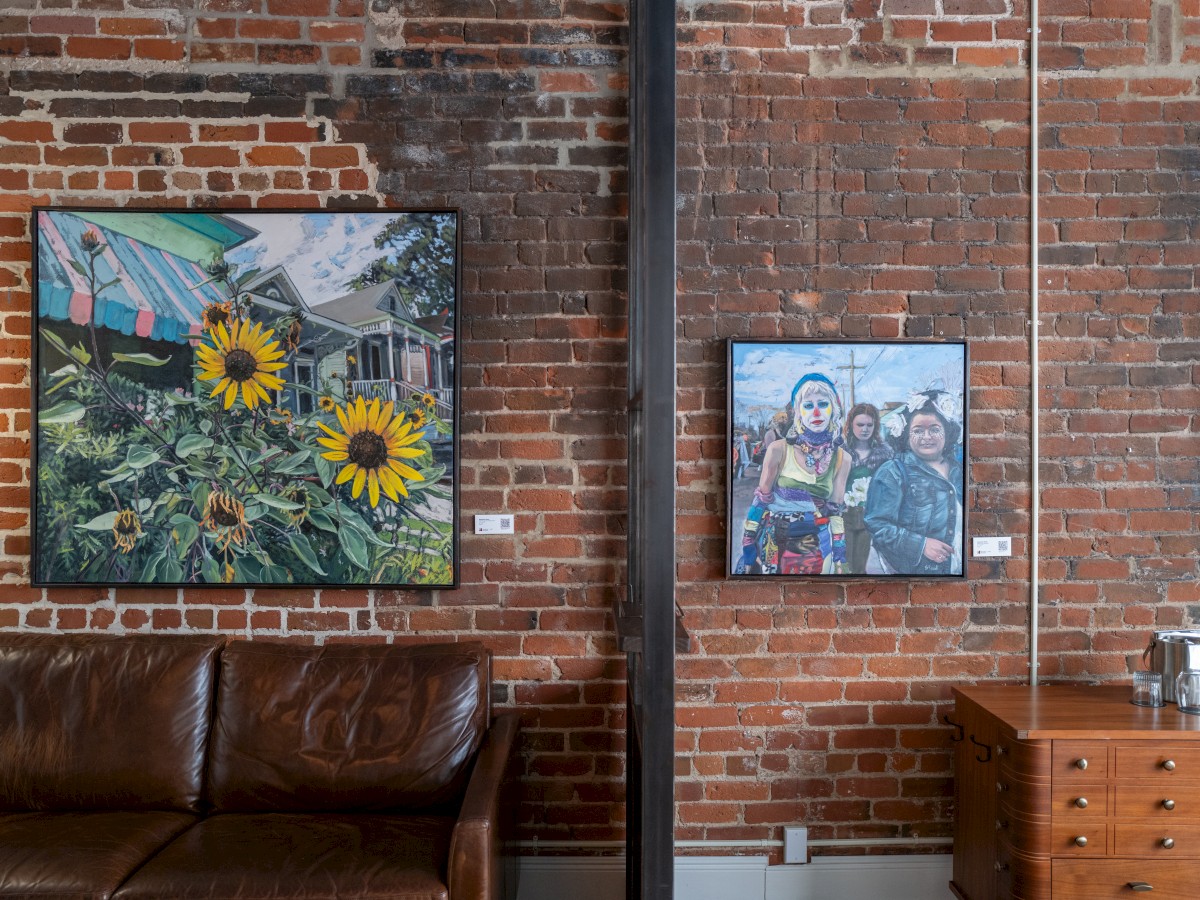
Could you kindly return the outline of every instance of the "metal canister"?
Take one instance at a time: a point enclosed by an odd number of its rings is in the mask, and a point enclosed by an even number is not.
[[[1154,632],[1148,646],[1143,655],[1143,661],[1147,670],[1161,673],[1163,698],[1169,702],[1176,702],[1176,680],[1179,674],[1186,669],[1200,669],[1200,630],[1163,630]]]

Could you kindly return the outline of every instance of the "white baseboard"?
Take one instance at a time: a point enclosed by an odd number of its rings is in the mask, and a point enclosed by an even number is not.
[[[766,856],[678,857],[675,862],[675,900],[885,900],[948,900],[953,897],[947,885],[951,876],[951,856],[944,854],[922,855],[860,856],[818,856],[809,864],[768,866]],[[519,900],[624,900],[624,858],[618,857],[543,856],[522,858]]]

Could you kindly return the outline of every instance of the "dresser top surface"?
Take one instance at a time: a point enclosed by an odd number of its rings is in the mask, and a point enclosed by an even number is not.
[[[1051,739],[1164,739],[1196,741],[1200,744],[1200,717],[1179,712],[1174,703],[1158,708],[1139,707],[1130,703],[1131,684],[1122,683],[1101,685],[1047,684],[1037,686],[988,684],[953,688],[954,694],[985,709],[1012,730],[1018,739],[1042,740]]]

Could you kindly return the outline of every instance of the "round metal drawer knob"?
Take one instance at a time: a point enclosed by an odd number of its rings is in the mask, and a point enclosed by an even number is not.
[[[1167,771],[1174,771],[1176,767],[1176,763],[1172,760],[1168,759],[1161,764],[1162,768]]]
[[[1176,805],[1175,801],[1171,799],[1166,799],[1162,801],[1162,807],[1169,811],[1175,809]]]
[[[1080,770],[1086,770],[1088,767],[1088,760],[1085,758],[1080,758],[1075,761],[1075,767]]]
[[[1079,847],[1086,847],[1088,843],[1087,837],[1083,836],[1079,836],[1074,839],[1074,844]]]
[[[1084,797],[1079,797],[1074,801],[1074,805],[1078,808],[1082,809],[1086,809],[1088,806],[1088,800]]]
[[[1171,849],[1174,847],[1175,843],[1173,839],[1168,837],[1161,840],[1160,845],[1165,849]]]

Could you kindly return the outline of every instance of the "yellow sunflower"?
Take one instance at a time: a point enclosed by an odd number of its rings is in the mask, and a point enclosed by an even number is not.
[[[427,419],[427,415],[424,409],[420,408],[415,408],[409,414],[414,428],[421,429],[426,423]]]
[[[222,322],[210,331],[214,346],[203,344],[197,348],[197,361],[201,371],[198,380],[205,381],[218,380],[211,397],[224,392],[224,408],[229,409],[237,398],[239,390],[247,407],[254,409],[260,401],[271,402],[267,390],[280,390],[284,381],[273,373],[285,368],[287,363],[279,361],[284,354],[277,341],[272,341],[274,330],[263,331],[262,323],[250,324],[247,320],[235,319],[230,330]]]
[[[329,450],[321,454],[326,460],[346,463],[336,478],[337,485],[352,481],[352,497],[358,499],[366,485],[372,508],[378,505],[380,490],[392,501],[398,502],[400,495],[409,496],[404,480],[415,481],[422,479],[420,473],[401,460],[419,458],[424,451],[411,446],[421,439],[421,432],[413,432],[411,423],[404,415],[394,416],[394,403],[381,404],[377,397],[368,405],[360,395],[355,401],[335,410],[342,429],[340,433],[319,422],[319,426],[329,436],[316,439]]]
[[[430,393],[426,392],[420,396],[420,401],[426,408],[431,409],[436,405],[436,398]]]
[[[113,524],[114,549],[118,549],[125,554],[130,553],[134,548],[136,541],[142,532],[139,516],[131,509],[123,509],[118,514]]]
[[[321,396],[318,401],[318,405],[321,410],[326,413],[333,413],[337,406],[336,401],[330,396]]]

